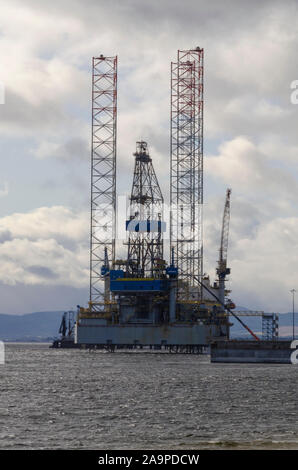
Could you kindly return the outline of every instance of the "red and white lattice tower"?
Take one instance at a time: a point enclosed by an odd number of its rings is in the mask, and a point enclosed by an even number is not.
[[[116,217],[116,135],[117,113],[117,57],[106,57],[102,55],[93,58],[92,69],[92,141],[91,164],[91,226],[90,249],[90,307],[92,311],[100,310],[104,300],[108,300],[103,292],[103,284],[101,276],[101,267],[106,264],[108,259],[111,264],[115,259]]]
[[[170,240],[171,246],[174,250],[174,259],[179,271],[180,286],[178,294],[180,299],[200,299],[203,294],[195,277],[201,280],[203,272],[202,221],[203,187],[203,63],[204,50],[198,47],[192,50],[178,51],[177,62],[171,63],[171,184],[170,188],[171,198],[171,209]]]

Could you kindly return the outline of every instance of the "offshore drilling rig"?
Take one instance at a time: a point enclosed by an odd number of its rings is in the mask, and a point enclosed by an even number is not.
[[[202,216],[203,194],[203,101],[204,50],[198,47],[187,51],[178,51],[177,60],[171,64],[171,138],[170,161],[170,263],[165,262],[163,238],[166,227],[163,217],[163,198],[153,165],[147,142],[141,141],[136,142],[135,164],[128,217],[126,221],[127,242],[127,259],[117,259],[115,250],[116,230],[116,197],[117,71],[117,57],[100,56],[93,58],[92,75],[92,133],[91,210],[90,277],[90,299],[88,308],[79,308],[75,329],[75,344],[112,349],[127,347],[143,347],[166,348],[178,351],[199,352],[215,338],[229,339],[229,316],[225,311],[225,278],[229,272],[222,251],[217,270],[219,280],[211,286],[209,279],[203,272]],[[228,239],[226,228],[221,242]]]

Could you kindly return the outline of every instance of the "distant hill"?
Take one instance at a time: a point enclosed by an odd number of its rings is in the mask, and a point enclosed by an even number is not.
[[[54,338],[59,336],[58,332],[63,314],[63,311],[46,311],[44,312],[37,312],[21,315],[16,315],[0,314],[0,340],[5,341],[50,341]],[[292,313],[279,314],[279,331],[281,337],[292,337]],[[262,324],[261,317],[241,317],[242,321],[254,332],[261,337],[262,333]],[[230,320],[233,324],[231,331],[231,338],[249,338],[249,334],[236,319],[230,316]],[[295,319],[295,333],[298,338],[298,312]],[[246,309],[241,308],[242,312]]]
[[[0,314],[0,340],[5,341],[35,341],[39,340],[43,341],[47,339],[49,340],[59,335],[58,332],[60,325],[63,311],[48,311],[44,312],[37,312],[21,315],[16,315]]]

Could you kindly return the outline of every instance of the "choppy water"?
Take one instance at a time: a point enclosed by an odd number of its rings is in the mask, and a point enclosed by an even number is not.
[[[210,364],[208,356],[137,353],[115,353],[91,352],[80,350],[53,350],[44,344],[6,344],[6,365],[0,365],[0,449],[162,449],[287,448],[298,449],[297,389],[298,365],[230,365]]]

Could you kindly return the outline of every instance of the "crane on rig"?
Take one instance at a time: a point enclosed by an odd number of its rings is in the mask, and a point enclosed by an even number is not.
[[[227,262],[228,240],[229,234],[230,212],[230,202],[231,190],[229,187],[226,192],[226,196],[222,224],[221,238],[219,254],[218,266],[216,271],[218,276],[219,293],[219,297],[221,304],[225,304],[225,282],[226,276],[230,274],[230,268],[227,267]]]

